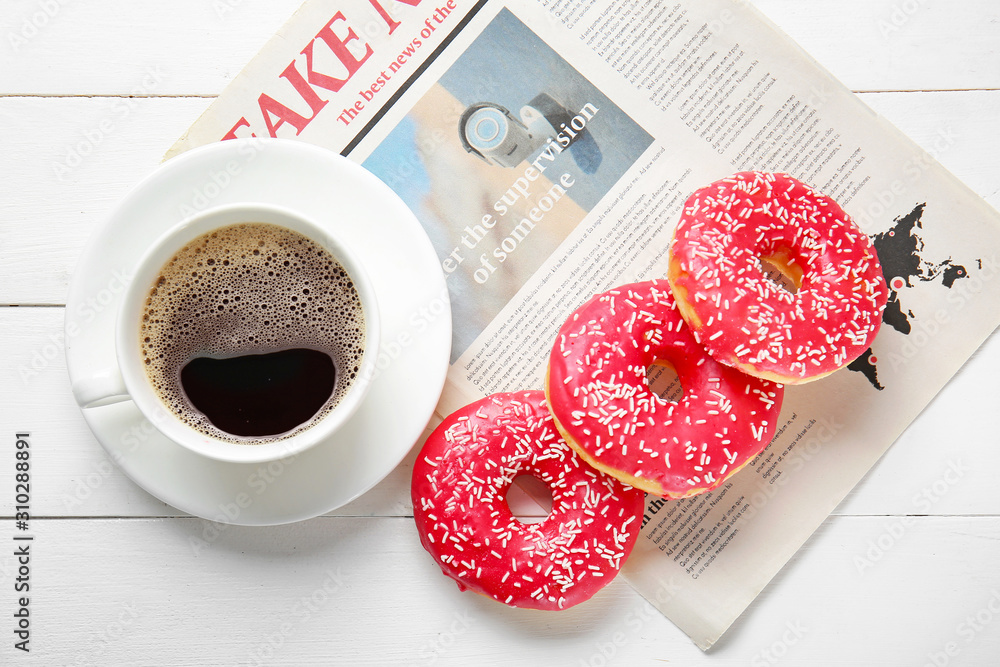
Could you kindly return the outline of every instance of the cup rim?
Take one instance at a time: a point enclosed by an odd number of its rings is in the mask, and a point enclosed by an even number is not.
[[[212,207],[191,215],[165,232],[148,247],[137,263],[116,318],[116,360],[129,396],[149,422],[166,437],[192,451],[212,459],[233,463],[260,463],[293,457],[328,438],[352,417],[365,398],[375,373],[380,337],[380,319],[376,294],[369,276],[355,253],[331,231],[308,217],[287,207],[253,202],[243,202]],[[161,269],[186,243],[214,229],[247,222],[274,224],[301,233],[324,247],[338,260],[350,276],[361,301],[365,319],[365,338],[364,351],[357,376],[349,389],[330,413],[311,426],[295,434],[275,441],[258,444],[233,443],[204,433],[186,424],[164,405],[148,381],[145,370],[140,363],[138,327],[147,293]]]

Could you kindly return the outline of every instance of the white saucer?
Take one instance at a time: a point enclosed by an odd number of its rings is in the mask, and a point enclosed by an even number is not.
[[[199,148],[169,160],[125,197],[84,250],[71,283],[67,304],[67,354],[70,379],[83,378],[114,363],[114,326],[122,284],[129,279],[134,263],[149,243],[196,210],[224,204],[255,201],[292,208],[334,230],[354,249],[372,278],[381,314],[382,336],[379,369],[364,403],[340,433],[293,459],[261,464],[232,464],[205,458],[171,441],[154,430],[131,401],[83,410],[84,418],[110,456],[133,481],[158,498],[186,512],[209,519],[245,525],[269,525],[308,519],[346,504],[378,483],[402,460],[420,436],[438,401],[447,371],[451,344],[451,319],[446,286],[435,251],[415,216],[385,184],[356,164],[325,149],[294,141],[249,139],[222,142]]]

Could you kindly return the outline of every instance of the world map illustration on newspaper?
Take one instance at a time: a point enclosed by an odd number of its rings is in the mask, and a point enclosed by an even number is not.
[[[912,211],[895,219],[891,228],[872,237],[889,291],[889,299],[883,314],[883,322],[905,336],[912,332],[912,320],[915,316],[911,310],[905,310],[901,293],[905,288],[913,286],[914,282],[931,282],[939,279],[943,287],[951,289],[958,280],[970,277],[967,268],[948,258],[937,262],[924,257],[925,243],[919,232],[923,227],[923,220],[926,204],[918,204]],[[878,360],[872,350],[868,349],[857,359],[848,366],[849,370],[862,373],[877,390],[885,389],[878,379]]]

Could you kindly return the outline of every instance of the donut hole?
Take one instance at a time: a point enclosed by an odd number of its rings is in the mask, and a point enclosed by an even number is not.
[[[789,250],[779,249],[773,252],[768,253],[759,257],[760,270],[764,277],[789,293],[794,294],[802,287],[804,272],[800,264],[796,263],[794,256]]]
[[[647,368],[646,379],[649,389],[663,400],[669,402],[678,402],[683,398],[684,392],[680,379],[673,365],[664,360],[656,360]]]
[[[518,521],[525,524],[539,523],[545,520],[552,511],[553,501],[553,496],[549,486],[531,474],[521,474],[516,477],[507,493],[506,500],[511,512]]]

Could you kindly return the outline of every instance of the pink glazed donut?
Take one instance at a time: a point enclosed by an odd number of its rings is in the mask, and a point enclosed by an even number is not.
[[[560,330],[550,356],[546,392],[555,421],[565,440],[595,467],[635,487],[665,498],[682,498],[715,489],[767,446],[775,430],[783,397],[783,387],[713,361],[698,343],[682,318],[666,281],[652,281],[625,285],[593,297],[570,316]],[[684,395],[676,402],[664,400],[648,387],[647,370],[656,362],[670,364],[680,380]]]
[[[470,589],[513,607],[552,610],[568,608],[588,599],[615,577],[639,537],[645,494],[587,466],[559,436],[541,390],[490,395],[451,414],[429,437],[415,463],[411,489],[415,520],[422,545],[462,590]],[[552,494],[552,512],[540,523],[524,524],[512,515],[505,497],[515,478],[529,473],[548,486]]]
[[[849,364],[869,348],[880,327],[888,293],[874,246],[836,202],[786,174],[743,172],[714,183],[694,193],[686,203],[671,244],[668,277],[683,316],[712,358],[750,374],[784,384],[798,384],[821,378]],[[793,293],[765,277],[760,260],[770,262],[796,289]]]

